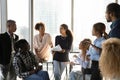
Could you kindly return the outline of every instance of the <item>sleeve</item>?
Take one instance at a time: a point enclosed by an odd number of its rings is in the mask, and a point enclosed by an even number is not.
[[[80,57],[76,59],[76,63],[80,64],[83,68],[87,68],[87,67],[89,63],[88,61],[82,61],[84,60]]]
[[[87,51],[86,55],[90,56],[92,52],[92,46],[90,46],[88,51]]]
[[[75,61],[75,63],[82,65],[82,61],[83,62],[81,58],[79,56]]]
[[[48,34],[49,40],[49,45],[52,46],[53,46],[52,39],[50,35],[51,34]]]
[[[89,64],[89,61],[84,61],[82,66],[83,68],[87,68]]]
[[[37,43],[38,45],[37,40],[37,36],[38,35],[34,36],[33,41],[33,48],[35,49],[39,48],[38,47]]]
[[[14,57],[13,64],[13,65],[15,69],[16,74],[21,78],[24,78],[29,76],[31,74],[28,72],[23,72],[21,71],[22,67],[20,59],[18,57]]]
[[[31,53],[31,57],[34,62],[34,65],[37,66],[38,66],[38,62],[39,63],[36,56],[35,56],[33,52],[29,52]]]

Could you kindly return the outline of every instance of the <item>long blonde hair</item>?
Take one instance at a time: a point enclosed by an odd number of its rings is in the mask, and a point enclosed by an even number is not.
[[[99,64],[100,68],[101,71],[103,76],[107,78],[109,78],[120,77],[120,39],[114,38],[109,38],[109,39],[104,42],[103,41],[102,47],[102,51]]]

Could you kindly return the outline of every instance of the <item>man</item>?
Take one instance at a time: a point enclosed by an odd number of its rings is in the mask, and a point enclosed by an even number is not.
[[[116,3],[111,3],[107,6],[106,11],[106,18],[107,22],[112,22],[111,27],[110,25],[111,29],[109,33],[109,35],[110,39],[112,37],[120,38],[120,5]]]
[[[16,27],[16,22],[13,20],[8,20],[7,23],[7,32],[0,34],[0,65],[2,65],[3,77],[4,75],[5,80],[7,79],[8,74],[9,72],[9,79],[7,80],[16,80],[16,75],[12,64],[12,60],[14,52],[14,42],[18,40],[18,36],[15,34],[13,33],[15,32],[17,28]]]

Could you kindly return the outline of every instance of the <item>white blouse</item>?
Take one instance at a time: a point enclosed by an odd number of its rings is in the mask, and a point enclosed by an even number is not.
[[[84,61],[82,55],[81,57],[81,53],[78,57],[78,58],[75,59],[75,63],[78,64],[79,64],[84,68],[90,68],[91,67],[90,62],[91,61]]]
[[[38,34],[34,36],[33,45],[34,48],[37,49],[41,50],[41,47],[42,49],[44,45],[47,44],[52,45],[52,42],[50,34],[46,33],[45,33],[43,37],[41,38],[39,34]]]

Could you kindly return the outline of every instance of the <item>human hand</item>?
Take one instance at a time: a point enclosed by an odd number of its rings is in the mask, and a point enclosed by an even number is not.
[[[70,65],[75,65],[75,63],[74,62],[70,62]]]
[[[58,51],[56,52],[63,53],[65,52],[65,49],[60,50],[62,51]]]
[[[78,58],[78,56],[77,55],[73,55],[74,58]]]
[[[90,60],[89,56],[85,56],[85,60],[87,61],[91,61]]]
[[[37,72],[38,71],[42,70],[42,65],[38,66],[36,68]]]

